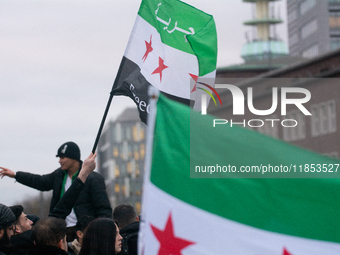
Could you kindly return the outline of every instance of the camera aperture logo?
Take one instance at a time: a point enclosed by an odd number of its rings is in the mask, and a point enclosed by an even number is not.
[[[208,90],[209,89],[214,93],[218,99],[222,107],[222,104],[223,106],[220,96],[216,90],[211,86],[205,83],[197,81],[198,77],[190,74],[193,79],[195,82],[195,84],[191,92],[192,93],[199,89],[205,92],[211,97],[214,102],[215,106],[217,106],[217,103],[213,94]],[[202,115],[206,115],[207,103],[207,99],[206,94],[202,94],[201,103]],[[209,88],[207,89],[205,88]]]
[[[208,90],[201,87],[196,87],[197,83],[198,84],[205,86],[215,93],[215,94],[219,101],[222,107],[222,102],[220,97],[216,90],[211,86],[207,84],[201,82],[197,82],[195,86],[195,88],[202,90],[206,92],[211,97],[215,104],[216,107],[217,105],[216,101],[212,93],[211,94]]]

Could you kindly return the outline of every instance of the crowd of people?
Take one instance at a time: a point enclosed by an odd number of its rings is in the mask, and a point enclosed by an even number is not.
[[[91,153],[83,163],[80,159],[80,149],[74,142],[67,142],[60,146],[55,156],[59,157],[60,168],[47,175],[40,175],[24,172],[16,172],[4,167],[0,167],[0,178],[7,176],[22,184],[43,191],[53,190],[49,215],[44,220],[35,215],[25,214],[23,206],[19,205],[9,206],[0,203],[0,255],[90,255],[137,254],[137,247],[139,224],[140,217],[136,213],[132,205],[125,204],[119,205],[112,210],[106,191],[104,178],[94,171],[96,164],[96,154]]]

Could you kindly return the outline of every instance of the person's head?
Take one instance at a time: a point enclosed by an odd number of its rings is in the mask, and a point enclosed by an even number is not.
[[[76,231],[77,239],[80,244],[81,246],[82,244],[84,235],[85,231],[85,230],[90,223],[91,222],[95,219],[93,216],[89,216],[86,215],[82,216],[77,220],[77,223],[75,227]]]
[[[15,231],[14,235],[20,234],[24,232],[32,229],[33,225],[33,223],[27,216],[23,211],[24,210],[23,206],[19,205],[15,205],[9,207],[12,211],[14,214],[16,218],[16,221],[14,222],[15,226]]]
[[[128,204],[123,204],[116,206],[113,212],[113,219],[118,225],[119,229],[121,229],[126,226],[136,221],[138,221],[138,217],[136,214],[134,207]]]
[[[6,206],[2,204],[0,204],[0,244],[5,245],[9,245],[9,241],[11,237],[14,233],[15,229],[14,221],[16,220],[14,213]]]
[[[57,218],[50,217],[50,218],[39,220],[34,227],[32,233],[32,238],[34,241],[35,245],[42,246],[40,245],[54,246],[58,247],[63,250],[67,251],[66,232],[66,224],[65,220]]]
[[[79,255],[88,255],[92,254],[105,255],[110,255],[119,253],[121,251],[122,243],[122,238],[119,233],[119,229],[113,220],[108,218],[97,218],[90,223],[86,229],[83,240],[83,244],[80,251]]]
[[[73,142],[66,142],[59,147],[56,157],[59,157],[59,161],[62,170],[69,170],[73,168],[77,168],[79,166],[80,158],[80,150],[77,144]]]

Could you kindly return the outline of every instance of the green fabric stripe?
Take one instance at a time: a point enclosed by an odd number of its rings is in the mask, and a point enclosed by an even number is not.
[[[190,158],[197,158],[219,160],[226,163],[235,158],[247,165],[251,165],[256,158],[265,158],[268,151],[273,151],[270,156],[283,161],[276,164],[283,164],[291,161],[316,159],[322,163],[340,163],[334,160],[314,154],[262,135],[252,131],[237,127],[220,129],[211,127],[211,116],[203,116],[195,112],[190,112],[189,108],[160,96],[157,108],[157,118],[155,130],[151,177],[151,182],[164,191],[175,197],[194,206],[226,218],[261,229],[295,236],[335,242],[340,242],[340,220],[339,216],[340,206],[340,179],[314,178],[307,179],[269,178],[265,179],[229,178],[202,179],[190,178]],[[190,148],[190,135],[193,140],[198,140],[204,145],[204,149]],[[262,142],[254,147],[253,140]],[[233,143],[239,139],[239,144]]]
[[[68,171],[66,170],[64,170],[64,176],[62,186],[61,195],[60,193],[60,198],[64,195],[65,191],[65,186],[68,176]],[[72,182],[78,177],[79,173],[80,170],[78,170],[72,177]]]
[[[217,38],[216,29],[213,17],[187,4],[177,0],[144,0],[141,4],[138,14],[151,25],[156,28],[160,34],[162,42],[167,45],[190,54],[193,54],[197,56],[199,64],[199,75],[203,76],[214,71],[216,69],[217,57]],[[178,30],[172,30],[176,27],[190,33],[191,33],[190,28],[194,28],[195,35],[190,35]],[[165,23],[169,23],[169,25],[163,24]],[[155,14],[158,8],[157,15]]]

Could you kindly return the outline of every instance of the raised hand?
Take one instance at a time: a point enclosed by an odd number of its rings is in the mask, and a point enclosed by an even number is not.
[[[1,171],[0,169],[0,177],[3,178],[5,176],[9,176],[7,177],[14,178],[15,176],[15,172],[14,172],[11,170],[7,168],[1,167],[0,166]]]
[[[81,169],[79,174],[78,177],[84,184],[89,174],[91,174],[94,170],[96,166],[96,162],[95,161],[97,155],[96,151],[94,155],[92,152],[84,162]]]

